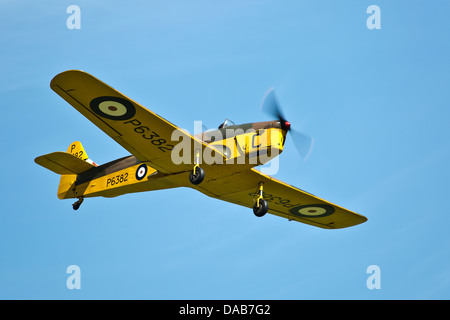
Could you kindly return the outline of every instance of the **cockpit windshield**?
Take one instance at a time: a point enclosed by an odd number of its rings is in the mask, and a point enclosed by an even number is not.
[[[227,117],[224,122],[220,125],[219,125],[218,129],[221,129],[225,127],[235,125],[235,123],[229,119]]]

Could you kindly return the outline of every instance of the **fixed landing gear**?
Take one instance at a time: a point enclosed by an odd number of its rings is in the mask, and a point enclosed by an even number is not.
[[[205,174],[204,170],[200,167],[199,166],[195,166],[193,170],[190,172],[189,179],[192,184],[197,185],[201,183],[204,180]]]
[[[203,169],[199,166],[200,158],[200,151],[197,151],[196,154],[194,162],[195,164],[193,170],[190,172],[189,179],[192,184],[197,185],[201,183],[204,179],[205,177],[205,173]]]
[[[263,199],[263,182],[260,182],[259,185],[259,193],[257,198],[253,207],[253,211],[255,215],[255,216],[260,217],[264,216],[268,211],[268,205],[267,201]]]
[[[256,201],[253,207],[253,211],[255,215],[255,216],[260,217],[264,216],[268,211],[268,205],[267,201],[263,199],[260,199]]]
[[[79,197],[78,199],[80,200],[76,201],[73,205],[72,203],[73,209],[74,210],[78,210],[82,203],[83,203],[84,199],[83,197]]]

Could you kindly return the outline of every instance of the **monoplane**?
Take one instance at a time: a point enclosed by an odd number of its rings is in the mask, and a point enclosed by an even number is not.
[[[218,128],[193,135],[169,122],[86,72],[75,70],[69,70],[56,75],[49,84],[51,88],[78,111],[128,151],[131,155],[99,165],[90,159],[79,141],[71,143],[66,152],[55,152],[37,157],[35,162],[61,176],[57,194],[59,199],[77,199],[72,208],[77,210],[86,197],[114,197],[129,193],[184,187],[193,188],[211,197],[253,209],[253,213],[258,217],[264,216],[267,212],[288,219],[327,229],[345,228],[365,222],[366,217],[341,207],[263,173],[257,167],[266,164],[282,153],[288,131],[294,134],[289,121],[283,116],[272,90],[267,93],[262,108],[274,115],[275,120],[236,125],[227,119]],[[300,149],[304,157],[309,152],[311,140],[301,138]]]

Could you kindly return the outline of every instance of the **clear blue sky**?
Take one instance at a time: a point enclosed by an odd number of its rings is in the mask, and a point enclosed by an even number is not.
[[[450,299],[449,203],[450,159],[449,125],[450,77],[449,4],[448,0],[298,1],[240,0],[218,1],[38,1],[0,0],[0,104],[2,109],[1,144],[0,297],[4,299],[426,299]],[[129,154],[52,91],[48,85],[55,74],[70,69],[83,69],[181,127],[193,130],[193,120],[203,120],[208,127],[217,127],[227,116],[237,123],[270,120],[258,110],[265,91],[272,85],[292,126],[315,138],[314,150],[306,162],[299,159],[291,140],[286,145],[276,177],[369,218],[367,223],[343,230],[325,230],[268,215],[259,219],[248,209],[213,199],[188,188],[121,196],[113,199],[99,198],[87,199],[75,215],[70,200],[58,200],[55,194],[60,177],[32,162],[37,155],[65,150],[72,141],[81,140],[90,158],[100,164]],[[81,30],[68,30],[66,8],[73,3],[81,8]],[[375,4],[381,8],[381,30],[368,30],[366,7]],[[81,270],[81,290],[66,288],[67,266],[78,265]],[[375,264],[381,269],[381,289],[368,290],[366,268]]]

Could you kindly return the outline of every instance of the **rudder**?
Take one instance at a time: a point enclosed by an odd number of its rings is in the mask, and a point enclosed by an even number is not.
[[[75,190],[74,186],[77,176],[76,174],[68,174],[61,176],[57,194],[58,198],[61,199],[76,198]],[[75,141],[68,147],[67,152],[95,166],[99,166],[89,159],[89,158],[80,141]]]

